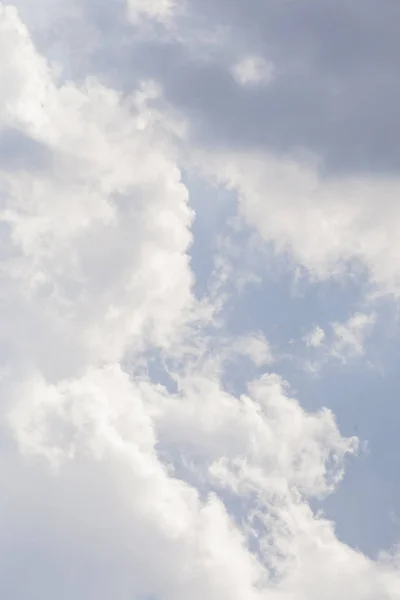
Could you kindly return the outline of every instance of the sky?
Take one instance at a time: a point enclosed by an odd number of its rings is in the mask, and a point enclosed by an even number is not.
[[[400,443],[399,432],[400,172],[399,2],[393,0],[127,0],[18,0],[0,4],[0,396],[0,596],[12,600],[293,600],[400,600]]]

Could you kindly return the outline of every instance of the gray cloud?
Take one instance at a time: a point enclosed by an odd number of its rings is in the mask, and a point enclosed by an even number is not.
[[[280,2],[206,1],[191,0],[192,17],[199,23],[200,13],[206,16],[211,28],[226,23],[230,26],[229,42],[231,51],[258,53],[275,63],[277,76],[273,85],[249,90],[241,88],[231,79],[224,64],[188,64],[171,73],[172,69],[164,71],[166,88],[171,99],[181,107],[197,113],[202,134],[208,141],[239,146],[258,146],[273,152],[291,152],[301,148],[316,153],[331,172],[365,171],[394,172],[400,165],[399,140],[400,86],[398,79],[400,48],[397,25],[400,15],[400,5],[395,2],[325,2],[318,4],[309,0]]]
[[[317,155],[328,173],[361,173],[394,174],[400,167],[399,133],[400,113],[400,85],[397,75],[400,64],[400,43],[398,32],[400,5],[393,0],[382,3],[372,0],[349,2],[328,0],[319,4],[309,0],[287,1],[187,0],[185,13],[177,16],[179,39],[156,24],[138,27],[127,23],[124,4],[119,0],[109,3],[86,0],[75,13],[54,17],[53,37],[36,22],[33,33],[42,51],[47,44],[47,54],[63,55],[64,62],[75,76],[90,72],[124,89],[128,86],[135,87],[138,78],[153,77],[162,81],[167,99],[191,118],[194,137],[205,145],[263,149],[275,153],[294,153],[304,150]],[[243,88],[231,77],[229,66],[245,53],[256,53],[275,63],[276,77],[270,86]],[[21,0],[18,4],[24,18],[32,22],[26,2]],[[216,42],[211,48],[210,37]]]

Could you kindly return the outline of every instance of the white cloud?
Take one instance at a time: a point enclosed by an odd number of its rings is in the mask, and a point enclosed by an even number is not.
[[[365,343],[373,328],[376,322],[376,315],[372,313],[369,314],[357,312],[349,317],[346,321],[342,322],[337,321],[330,324],[330,327],[325,330],[317,326],[308,334],[302,339],[308,349],[313,351],[314,356],[311,361],[307,360],[305,364],[306,370],[316,373],[333,358],[345,364],[354,359],[363,357],[365,354]]]
[[[249,335],[242,338],[237,341],[234,347],[235,351],[250,358],[257,367],[268,365],[273,362],[273,355],[269,344],[262,334],[253,335]]]
[[[378,565],[337,541],[331,523],[312,515],[305,499],[328,492],[340,477],[344,455],[354,448],[354,441],[341,438],[330,412],[308,415],[287,395],[280,379],[270,375],[254,382],[246,396],[236,398],[222,391],[218,383],[196,371],[181,380],[179,394],[172,396],[146,379],[130,379],[117,365],[88,372],[84,377],[49,385],[36,374],[21,384],[8,386],[8,397],[13,397],[7,420],[22,455],[16,455],[12,446],[2,456],[1,478],[12,469],[14,476],[7,479],[8,494],[2,498],[2,548],[7,549],[12,537],[15,553],[14,566],[22,576],[7,582],[0,577],[0,587],[24,599],[24,582],[29,582],[29,590],[50,599],[60,588],[76,597],[106,599],[117,592],[121,598],[149,596],[171,599],[179,597],[254,600],[288,598],[318,600],[323,582],[327,587],[327,598],[336,600],[346,592],[358,600],[371,600],[376,597],[399,598],[400,578],[392,564]],[[246,508],[233,519],[227,513],[229,502],[226,496],[247,501]],[[260,547],[257,555],[249,551],[250,538]],[[31,571],[24,565],[27,553]]]
[[[181,396],[166,399],[162,402],[154,399],[154,417],[158,423],[160,440],[165,436],[168,447],[181,446],[185,451],[185,460],[191,460],[199,466],[202,460],[223,485],[233,481],[245,493],[250,489],[271,497],[277,496],[290,497],[293,491],[312,496],[327,493],[340,480],[343,457],[354,449],[354,440],[344,440],[338,433],[332,414],[327,410],[315,415],[307,415],[296,402],[288,397],[285,392],[284,382],[276,375],[266,375],[250,384],[248,395],[236,398],[221,389],[217,379],[200,376],[198,367],[194,373],[180,382]],[[326,460],[335,466],[332,471],[326,469]]]
[[[306,346],[314,348],[318,348],[324,341],[325,337],[325,333],[323,329],[318,326],[316,326],[310,333],[305,336],[304,340],[306,344]]]
[[[25,156],[26,169],[2,168],[2,222],[7,234],[3,237],[2,250],[7,257],[3,280],[3,335],[14,351],[35,359],[49,373],[85,365],[87,361],[120,360],[127,345],[169,344],[191,301],[192,278],[187,251],[191,241],[190,229],[192,217],[187,194],[166,138],[166,128],[174,125],[147,108],[147,99],[158,93],[150,84],[127,99],[90,78],[80,86],[70,83],[59,86],[47,63],[36,52],[26,31],[13,10],[2,7],[1,20],[3,51],[1,55],[8,68],[1,70],[3,80],[0,113],[3,125],[37,145],[36,153],[43,154],[42,163],[36,169],[33,156]]]
[[[190,594],[194,598],[262,598],[267,592],[267,571],[248,549],[244,531],[230,519],[218,495],[221,488],[232,488],[237,494],[251,497],[253,490],[265,497],[268,507],[277,496],[290,505],[293,493],[319,494],[331,489],[333,471],[327,472],[325,460],[332,460],[340,477],[342,457],[352,448],[352,442],[341,438],[329,412],[307,416],[294,401],[285,397],[280,381],[272,376],[254,383],[249,396],[237,399],[221,391],[216,383],[196,373],[181,383],[182,391],[174,398],[144,379],[133,381],[116,366],[88,372],[84,377],[49,385],[37,374],[18,385],[2,380],[12,401],[7,419],[22,455],[18,458],[10,453],[1,460],[13,460],[14,477],[9,483],[9,495],[3,501],[4,535],[0,544],[6,544],[20,520],[27,529],[18,532],[15,547],[22,553],[27,536],[39,526],[43,531],[32,551],[40,549],[44,565],[62,553],[67,559],[64,564],[57,564],[59,585],[71,586],[70,572],[74,573],[79,592],[85,580],[86,597],[107,598],[112,590],[135,597],[145,593],[172,599]],[[169,460],[179,463],[180,449],[185,448],[184,460],[197,462],[196,470],[212,493],[202,501],[194,485],[175,477],[161,461],[155,441],[162,452],[169,451]],[[46,598],[56,591],[52,578],[34,583]],[[28,485],[31,489],[29,507],[14,501]],[[278,532],[281,518],[276,515],[271,527]],[[19,591],[20,577],[12,589]]]
[[[277,158],[270,155],[250,152],[244,153],[225,152],[215,153],[197,153],[197,160],[204,175],[224,185],[238,195],[240,212],[250,226],[254,227],[264,241],[273,244],[278,252],[288,254],[295,263],[308,271],[310,277],[323,280],[333,276],[338,277],[350,270],[357,274],[366,268],[371,282],[379,293],[391,293],[398,295],[400,288],[400,263],[396,231],[400,222],[400,210],[396,201],[400,188],[399,182],[394,178],[353,177],[327,178],[320,176],[314,159]]]
[[[37,376],[14,389],[14,406],[8,418],[24,458],[18,459],[7,499],[3,499],[3,549],[8,546],[9,535],[14,535],[15,565],[31,582],[30,590],[48,599],[60,590],[74,591],[81,597],[106,599],[116,593],[122,598],[138,598],[145,594],[168,598],[190,596],[194,598],[260,598],[254,584],[263,569],[246,549],[243,535],[231,521],[222,503],[214,495],[203,501],[194,488],[173,477],[159,459],[155,446],[157,434],[141,387],[131,383],[128,376],[116,366],[88,373],[85,377],[50,386]],[[38,526],[41,533],[31,547],[32,552],[41,554],[40,562],[32,555],[33,575],[23,565],[24,548]],[[20,597],[23,586],[21,577],[12,582],[11,590]],[[20,506],[20,493],[30,488],[30,505]],[[46,570],[55,562],[58,581],[46,575]],[[36,457],[42,457],[58,469],[54,472]],[[230,577],[226,577],[226,568],[234,570]],[[4,589],[5,582],[0,577],[0,588]],[[20,530],[17,522],[22,522],[25,529]]]
[[[262,57],[254,56],[248,56],[235,63],[232,69],[232,73],[235,79],[240,85],[247,86],[251,86],[259,84],[269,84],[273,80],[274,74],[274,68],[272,64],[266,62]]]
[[[364,347],[365,339],[375,322],[375,316],[372,314],[357,313],[352,316],[344,323],[336,322],[332,324],[333,336],[333,340],[331,350],[331,354],[344,362],[349,358],[363,355],[365,351]]]

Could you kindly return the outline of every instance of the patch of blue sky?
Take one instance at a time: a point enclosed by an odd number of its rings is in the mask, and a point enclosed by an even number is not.
[[[269,342],[276,360],[271,367],[256,367],[248,357],[237,357],[224,363],[223,383],[230,392],[237,394],[244,393],[248,382],[270,368],[284,377],[292,387],[293,393],[305,409],[313,411],[325,406],[333,410],[342,434],[360,437],[361,448],[358,456],[349,460],[343,481],[335,493],[322,501],[313,502],[313,509],[321,510],[334,521],[339,539],[375,558],[380,550],[391,547],[400,536],[400,517],[395,510],[400,504],[400,483],[393,478],[393,472],[400,472],[400,440],[398,436],[400,409],[396,391],[400,384],[397,366],[400,356],[400,347],[393,329],[394,315],[390,301],[366,305],[367,280],[362,277],[311,283],[307,276],[298,280],[289,258],[275,255],[273,251],[266,252],[254,262],[249,241],[251,233],[245,230],[234,233],[229,224],[235,209],[235,198],[229,193],[212,187],[197,179],[187,178],[195,213],[194,240],[191,251],[192,264],[196,277],[196,294],[201,297],[206,294],[213,270],[215,256],[221,236],[241,236],[241,240],[234,238],[234,247],[242,250],[238,255],[228,257],[234,264],[235,278],[244,265],[255,272],[261,278],[238,291],[234,281],[228,281],[226,287],[230,293],[224,308],[222,334],[236,337],[260,331]],[[378,310],[378,320],[365,344],[365,355],[352,358],[345,364],[331,356],[321,365],[319,372],[313,374],[304,369],[308,351],[303,337],[317,325],[328,332],[334,322],[344,322],[357,312]]]
[[[202,298],[207,295],[214,266],[215,255],[218,251],[219,238],[230,231],[230,221],[235,216],[236,208],[236,202],[233,194],[223,189],[213,186],[191,171],[184,171],[182,177],[183,183],[187,186],[190,196],[190,205],[195,214],[192,230],[193,241],[189,251],[192,267],[195,277],[195,285],[194,290],[196,297]]]
[[[398,435],[400,420],[400,405],[398,399],[399,379],[398,366],[400,355],[400,344],[390,340],[379,344],[375,336],[375,342],[379,348],[381,362],[384,366],[384,371],[366,367],[365,359],[348,367],[338,364],[329,364],[324,370],[323,376],[316,378],[298,377],[296,382],[297,392],[303,404],[311,408],[323,404],[329,406],[334,412],[341,431],[345,435],[357,435],[366,446],[362,444],[359,456],[349,462],[344,479],[336,493],[321,504],[327,516],[336,522],[338,536],[352,546],[359,548],[368,555],[376,557],[380,550],[391,547],[398,540],[400,533],[400,521],[398,511],[400,503],[400,481],[392,475],[400,472],[400,440]],[[374,337],[367,346],[374,346]]]

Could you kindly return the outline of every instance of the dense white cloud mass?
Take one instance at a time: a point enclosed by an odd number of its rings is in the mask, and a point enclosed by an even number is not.
[[[68,4],[59,0],[47,15],[48,0],[38,1],[38,13],[19,0],[15,5],[0,4],[0,190],[1,326],[0,517],[0,596],[11,599],[142,600],[337,600],[348,596],[355,600],[400,599],[400,576],[397,553],[374,560],[337,539],[334,524],[312,510],[312,502],[335,492],[343,477],[347,457],[357,454],[358,439],[341,435],[331,410],[305,411],[275,367],[278,356],[261,327],[241,333],[224,329],[232,294],[242,292],[241,280],[221,250],[215,262],[213,287],[200,300],[194,293],[195,274],[190,261],[194,216],[183,170],[192,170],[238,194],[238,216],[257,231],[261,240],[290,255],[292,261],[320,281],[342,272],[348,261],[360,260],[380,291],[398,291],[400,266],[395,235],[400,219],[395,202],[398,181],[358,175],[322,177],[315,164],[261,148],[221,137],[215,144],[197,134],[205,118],[214,119],[212,102],[207,116],[182,102],[175,71],[183,53],[191,56],[179,66],[193,73],[194,92],[202,99],[212,92],[207,74],[216,64],[239,96],[275,87],[269,59],[241,42],[233,50],[229,34],[224,52],[210,24],[221,8],[234,31],[239,2],[204,4],[204,20],[198,15],[195,1],[100,2],[97,22],[92,1]],[[370,315],[357,313],[344,323],[333,323],[329,353],[341,357],[362,354],[365,333],[374,321]],[[250,362],[244,394],[227,387],[226,377]],[[55,55],[50,33],[64,20],[68,26],[60,32],[65,61]],[[76,20],[78,37],[87,30],[88,48],[75,47],[68,37]],[[308,346],[318,349],[326,344],[322,325],[307,337]],[[151,22],[162,34],[169,68],[157,51]],[[238,227],[231,241],[240,257],[247,249]],[[112,66],[114,51],[121,60],[122,84],[116,83]],[[149,367],[156,357],[160,362],[158,378]],[[304,143],[305,156],[315,149]]]
[[[176,324],[191,301],[191,275],[186,251],[191,240],[190,225],[192,217],[187,194],[165,137],[164,126],[146,105],[156,92],[151,84],[145,85],[130,97],[124,99],[116,92],[89,78],[79,86],[72,83],[59,85],[48,65],[35,51],[26,31],[12,8],[2,8],[2,58],[6,66],[2,71],[2,115],[6,157],[2,165],[2,214],[4,251],[7,255],[7,277],[3,284],[4,341],[17,353],[26,353],[29,361],[32,357],[31,343],[35,344],[35,356],[43,369],[65,369],[91,361],[119,360],[128,344],[169,344]]]

